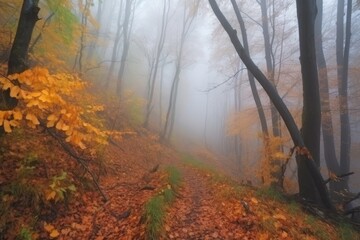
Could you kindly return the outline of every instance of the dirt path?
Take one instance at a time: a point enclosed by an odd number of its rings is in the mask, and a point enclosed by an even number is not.
[[[198,171],[191,168],[182,166],[180,168],[183,178],[183,185],[179,191],[180,195],[172,205],[168,212],[165,227],[166,232],[165,239],[242,239],[244,232],[239,226],[238,222],[230,220],[224,213],[224,204],[221,200],[216,198],[214,193],[214,189],[210,186],[209,181],[206,176]]]

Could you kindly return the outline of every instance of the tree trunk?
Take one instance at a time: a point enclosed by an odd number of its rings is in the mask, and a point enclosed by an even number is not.
[[[268,129],[265,115],[261,101],[257,90],[255,82],[254,77],[250,70],[248,68],[248,76],[251,89],[253,96],[257,109],[261,125],[263,136],[264,134],[264,144],[266,147],[267,143],[268,133]],[[247,34],[245,24],[242,17],[236,2],[235,0],[231,0],[233,7],[237,17],[238,22],[240,26],[243,42],[245,51],[248,56],[250,56],[248,42]]]
[[[197,0],[192,7],[191,11],[184,5],[184,12],[182,22],[182,30],[180,38],[180,44],[179,48],[177,52],[177,57],[174,76],[172,84],[169,103],[163,131],[162,130],[161,139],[163,141],[169,141],[171,137],[174,125],[175,120],[176,108],[177,97],[178,91],[178,87],[180,80],[180,76],[182,68],[183,54],[184,47],[185,43],[187,37],[191,26],[196,15],[197,11],[199,7],[200,0]]]
[[[319,71],[320,94],[322,114],[322,131],[324,150],[324,155],[328,170],[333,174],[340,175],[341,173],[339,164],[337,160],[334,139],[332,116],[330,105],[329,87],[328,80],[328,75],[326,62],[323,50],[322,40],[322,29],[323,7],[323,0],[318,0],[317,5],[318,12],[315,23],[316,54]],[[331,194],[333,199],[336,199],[338,195],[344,188],[344,181],[330,181],[329,185]]]
[[[268,78],[275,88],[276,88],[274,79],[275,69],[273,62],[272,45],[270,39],[269,26],[268,22],[267,5],[266,0],[261,0],[260,2],[262,17],[262,24],[264,41],[265,51],[265,57],[267,69],[267,74]],[[280,120],[279,115],[274,105],[270,102],[271,112],[272,124],[272,128],[273,136],[278,137],[280,136]],[[274,32],[271,34],[275,34]]]
[[[147,129],[149,123],[150,115],[152,111],[153,107],[152,106],[153,97],[157,75],[160,59],[161,54],[164,46],[166,36],[166,32],[168,23],[168,19],[170,6],[170,2],[166,0],[164,0],[164,1],[161,30],[158,44],[157,48],[155,61],[152,75],[150,75],[151,78],[149,82],[149,91],[146,108],[146,115],[144,125]]]
[[[302,125],[302,134],[305,146],[307,147],[318,168],[320,165],[320,137],[321,117],[321,113],[317,67],[314,32],[314,28],[316,13],[316,0],[297,0],[297,10],[299,31],[300,47],[300,57],[303,88],[303,102]],[[299,169],[298,173],[300,193],[303,197],[312,201],[317,202],[314,184],[310,184],[311,178],[307,169],[303,166],[304,162],[299,162]]]
[[[247,71],[251,89],[258,113],[262,129],[264,147],[265,149],[264,153],[266,161],[272,164],[280,165],[274,162],[271,158],[269,154],[269,134],[265,114],[263,108],[255,83],[254,77],[249,68]],[[235,0],[231,0],[231,2],[239,24],[243,41],[244,48],[247,55],[250,56],[249,48],[248,43],[247,33],[244,21],[240,12],[237,4]],[[276,172],[281,168],[280,167],[276,168],[272,174],[274,176],[275,182],[270,182],[276,184],[278,178],[279,180],[280,174]],[[277,115],[278,114],[276,109],[274,109]],[[270,106],[273,106],[272,102]],[[273,84],[274,88],[276,86]],[[276,115],[272,115],[272,117],[274,116]],[[276,132],[277,134],[280,132]],[[274,131],[274,124],[273,129]]]
[[[126,62],[130,45],[129,33],[130,19],[131,15],[131,11],[133,0],[126,0],[125,10],[125,14],[123,26],[123,37],[124,35],[123,44],[123,49],[121,58],[120,62],[120,66],[118,74],[118,78],[116,88],[116,93],[120,96],[121,93],[123,80]]]
[[[117,29],[113,46],[112,53],[111,61],[107,76],[105,80],[104,88],[107,90],[109,89],[110,84],[115,66],[119,50],[119,45],[122,33],[121,31],[122,27],[121,22],[121,18],[123,6],[123,1],[121,1],[120,4],[119,13],[118,18]]]
[[[344,4],[344,0],[338,0],[337,29],[337,38],[336,42],[337,54],[338,76],[339,101],[340,117],[341,134],[340,151],[340,168],[342,173],[348,173],[350,169],[350,151],[351,143],[350,124],[348,108],[348,72],[349,56],[351,33],[352,0],[347,0],[346,26],[345,45],[343,49],[344,31],[343,24]],[[348,183],[348,176],[344,180],[347,185]]]
[[[334,210],[334,208],[329,197],[328,192],[323,179],[316,165],[308,151],[305,145],[302,137],[291,114],[281,98],[271,83],[255,64],[249,56],[247,55],[245,50],[239,40],[237,36],[236,30],[234,30],[220,10],[215,0],[208,0],[215,14],[227,33],[239,56],[247,67],[262,86],[277,109],[281,117],[282,117],[296,147],[296,155],[298,167],[303,166],[309,173],[310,178],[312,180],[309,187],[311,188],[315,185],[316,192],[312,194],[318,194],[320,198],[317,203],[325,207],[330,210]]]
[[[34,27],[36,23],[39,19],[38,16],[38,12],[41,10],[38,6],[38,1],[24,0],[23,3],[15,37],[10,53],[8,64],[8,70],[7,75],[15,74],[16,73],[20,73],[28,69],[27,61],[28,59],[28,51]],[[10,97],[10,89],[2,92],[2,97],[0,101],[1,108],[8,109],[13,109],[17,104],[17,99]],[[13,83],[18,84],[16,81]],[[2,100],[5,102],[1,102]]]

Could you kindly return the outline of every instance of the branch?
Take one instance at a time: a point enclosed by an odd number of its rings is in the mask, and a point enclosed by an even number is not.
[[[202,90],[201,92],[209,93],[210,92],[223,85],[231,80],[237,76],[237,74],[243,70],[247,69],[246,68],[242,68],[240,69],[233,74],[233,75],[229,77],[224,81],[206,90]]]
[[[80,164],[83,166],[87,173],[88,172],[89,173],[96,187],[102,196],[105,202],[109,201],[108,200],[108,198],[105,194],[101,189],[100,186],[93,173],[88,167],[86,164],[86,162],[87,160],[77,155],[77,153],[66,143],[61,138],[61,137],[56,134],[56,132],[51,129],[46,127],[46,125],[42,122],[41,121],[41,126],[43,126],[50,135],[57,140],[64,150]]]
[[[296,146],[293,146],[290,150],[290,151],[285,161],[281,166],[281,174],[280,179],[279,183],[280,181],[280,185],[283,189],[284,188],[283,183],[284,183],[285,175],[286,168],[296,148]]]
[[[359,193],[347,201],[346,200],[345,205],[347,205],[353,201],[359,198],[360,198],[360,191]]]
[[[332,181],[336,181],[343,180],[341,179],[354,174],[354,172],[350,172],[345,174],[339,175],[332,174],[336,176],[330,176],[326,181],[325,179],[324,184],[326,184]]]
[[[99,64],[98,62],[96,66],[90,67],[85,70],[85,73],[91,70],[93,70],[99,68],[100,68],[103,63],[112,62],[117,63],[122,61],[116,61],[106,60],[102,60],[104,61],[100,61]]]
[[[38,35],[33,42],[29,49],[29,52],[33,52],[33,50],[35,46],[38,42],[40,39],[42,35],[43,31],[45,28],[49,23],[51,19],[55,14],[55,12],[52,12],[46,19],[44,22],[39,34]]]

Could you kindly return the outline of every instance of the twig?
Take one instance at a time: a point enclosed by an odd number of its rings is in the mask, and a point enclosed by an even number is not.
[[[118,148],[123,152],[125,152],[125,150],[121,147],[110,137],[109,136],[108,140],[111,144]]]
[[[354,174],[354,172],[350,172],[345,174],[340,175],[336,175],[335,178],[335,180],[333,177],[329,177],[328,179],[324,181],[324,184],[326,184],[330,182],[331,181],[337,181],[339,179],[341,180],[343,178]]]
[[[286,168],[296,148],[296,146],[293,146],[290,150],[290,151],[286,159],[284,164],[281,165],[281,169],[280,184],[281,188],[284,188],[283,183],[284,185],[284,181]]]
[[[345,206],[346,205],[359,198],[360,198],[360,191],[359,193],[347,201],[345,202]]]
[[[201,92],[205,92],[208,93],[223,85],[231,80],[236,77],[239,72],[244,70],[248,68],[242,68],[240,69],[233,74],[233,75],[229,77],[224,81],[206,90],[202,90]]]
[[[76,154],[76,152],[67,144],[51,129],[46,127],[47,126],[43,123],[40,124],[43,126],[45,126],[45,128],[50,135],[58,141],[65,151],[79,163],[80,163],[85,170],[89,173],[96,187],[102,196],[105,202],[109,201],[108,200],[108,198],[105,194],[101,189],[100,186],[93,173],[88,167],[86,164],[87,159],[82,158]]]

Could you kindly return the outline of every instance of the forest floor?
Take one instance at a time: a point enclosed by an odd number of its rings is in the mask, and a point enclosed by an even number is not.
[[[83,168],[79,167],[75,160],[66,153],[57,142],[45,133],[38,130],[16,132],[1,140],[0,165],[1,208],[0,239],[179,239],[360,239],[358,234],[346,223],[338,225],[306,213],[296,201],[287,199],[273,189],[267,188],[258,188],[239,184],[216,168],[205,159],[201,159],[188,154],[183,154],[158,143],[158,137],[144,130],[124,137],[122,141],[110,143],[102,152],[101,162],[94,161],[92,170],[101,174],[99,184],[108,201],[93,186],[92,178],[87,178]],[[66,201],[57,202],[38,200],[45,197],[37,192],[46,193],[45,183],[54,181],[54,176],[59,176],[60,171],[65,171],[76,184],[77,188]],[[20,174],[27,167],[30,173]]]

